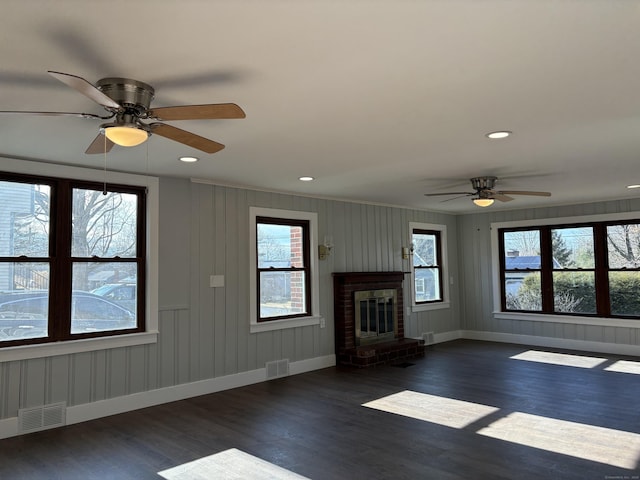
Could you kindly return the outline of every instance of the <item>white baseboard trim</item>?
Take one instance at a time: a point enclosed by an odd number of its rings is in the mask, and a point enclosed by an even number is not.
[[[480,331],[464,330],[460,332],[460,338],[506,343],[510,343],[535,346],[583,351],[619,355],[640,356],[640,346],[627,344],[619,344],[600,342],[549,337]]]
[[[67,407],[66,412],[66,425],[78,423],[130,411],[226,390],[266,381],[266,368],[262,368],[251,371],[163,388],[138,393],[95,402]],[[290,375],[299,374],[336,365],[336,355],[329,355],[290,363],[289,368]],[[0,439],[7,438],[19,435],[17,416],[0,420]]]
[[[446,342],[463,338],[461,330],[439,333],[434,334],[434,344]]]
[[[18,417],[11,417],[4,419],[0,420],[0,439],[11,437],[17,435],[18,427]]]

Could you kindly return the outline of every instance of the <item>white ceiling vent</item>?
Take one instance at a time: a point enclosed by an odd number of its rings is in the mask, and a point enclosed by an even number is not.
[[[19,433],[26,433],[38,431],[61,426],[66,425],[66,402],[50,404],[39,407],[21,409],[18,411]]]

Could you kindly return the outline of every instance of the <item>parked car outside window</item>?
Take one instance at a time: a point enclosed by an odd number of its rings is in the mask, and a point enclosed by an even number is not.
[[[8,292],[0,293],[0,342],[28,338],[46,337],[48,328],[48,313],[49,295],[47,290],[33,292]],[[74,291],[72,295],[72,314],[71,333],[75,334],[88,332],[127,329],[136,327],[135,314],[126,308],[92,293],[80,291]]]
[[[136,295],[137,285],[134,283],[115,283],[111,284],[106,284],[92,290],[91,293],[95,294],[124,307],[131,311],[135,311],[136,305]]]

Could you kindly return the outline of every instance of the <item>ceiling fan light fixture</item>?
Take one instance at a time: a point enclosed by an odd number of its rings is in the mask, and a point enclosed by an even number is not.
[[[139,145],[145,142],[149,136],[148,132],[135,126],[114,126],[110,127],[106,127],[104,132],[106,137],[115,144],[125,147],[131,147]]]
[[[494,202],[494,199],[490,198],[474,198],[473,201],[474,204],[480,207],[487,207],[491,206]]]

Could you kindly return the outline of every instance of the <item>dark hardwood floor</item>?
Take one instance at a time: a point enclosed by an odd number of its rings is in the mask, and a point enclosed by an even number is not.
[[[314,480],[341,479],[357,480],[388,479],[563,479],[628,479],[639,478],[640,432],[640,375],[606,370],[621,358],[602,354],[591,355],[605,360],[591,368],[553,364],[509,358],[529,350],[553,350],[515,345],[468,341],[456,341],[429,347],[424,358],[412,360],[409,366],[385,366],[363,369],[336,367],[281,379],[0,441],[0,479],[160,479],[159,471],[234,448]],[[407,391],[422,403],[405,405],[402,415],[361,405],[395,394],[400,399]],[[601,455],[609,448],[620,452],[620,457]],[[573,355],[591,356],[581,352],[563,352]],[[412,418],[413,412],[428,418]],[[640,358],[627,358],[638,363]]]

